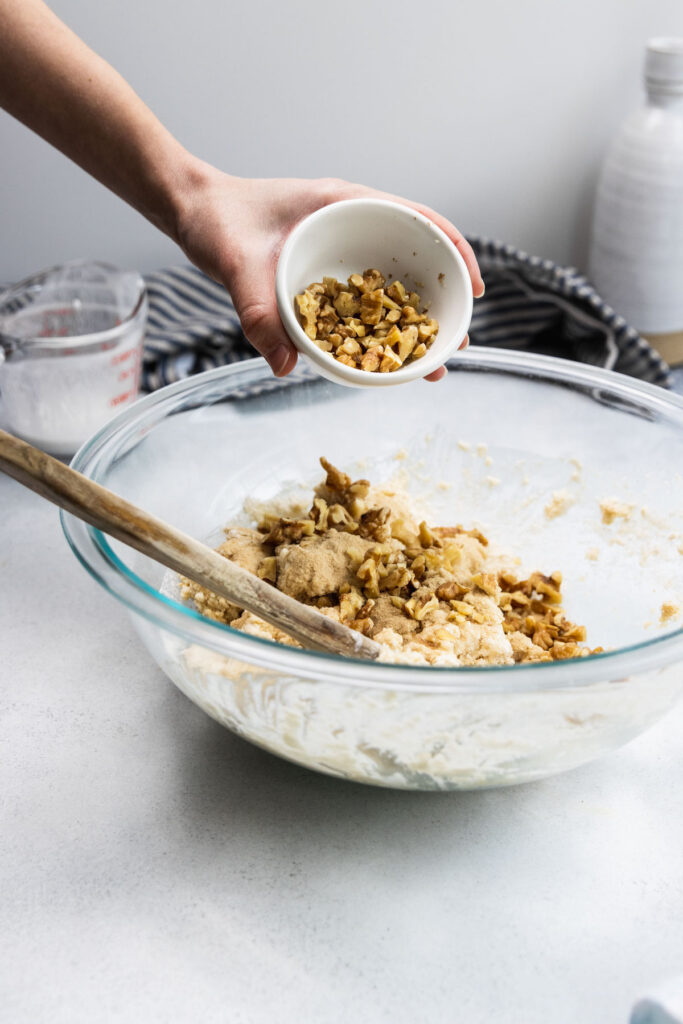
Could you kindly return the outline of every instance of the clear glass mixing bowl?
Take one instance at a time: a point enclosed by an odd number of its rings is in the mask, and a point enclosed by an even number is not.
[[[158,565],[66,514],[62,523],[73,550],[95,578],[130,609],[134,626],[157,663],[194,703],[238,734],[281,756],[322,772],[382,786],[423,789],[490,787],[536,779],[581,764],[626,742],[658,719],[674,703],[683,687],[683,631],[678,613],[663,622],[662,604],[683,607],[683,401],[664,391],[619,375],[554,359],[492,350],[471,350],[453,361],[446,379],[437,385],[418,382],[382,392],[340,388],[299,369],[284,381],[274,380],[261,359],[221,368],[164,389],[118,415],[82,448],[72,463],[78,470],[199,538],[218,544],[223,526],[241,514],[245,500],[266,501],[284,491],[307,491],[320,477],[318,455],[379,484],[394,476],[431,509],[431,522],[473,525],[520,556],[526,569],[562,570],[567,614],[588,626],[588,642],[609,652],[574,661],[489,668],[428,668],[371,664],[282,647],[205,619],[178,601],[174,579]],[[599,504],[604,499],[621,501],[620,514],[605,523]]]

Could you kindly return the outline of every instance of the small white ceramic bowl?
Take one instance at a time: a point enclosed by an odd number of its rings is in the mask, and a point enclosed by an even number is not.
[[[389,201],[369,198],[338,202],[320,209],[297,225],[285,242],[278,263],[276,275],[276,294],[280,316],[288,335],[298,350],[322,377],[340,384],[359,387],[396,385],[422,377],[437,369],[458,349],[467,333],[472,315],[473,295],[469,274],[463,258],[447,235],[426,217],[408,207]],[[429,315],[439,321],[439,333],[425,356],[389,373],[373,373],[347,366],[319,348],[304,332],[295,310],[295,296],[312,283],[330,275],[344,281],[351,273],[361,273],[368,268],[376,268],[416,290],[429,309]]]

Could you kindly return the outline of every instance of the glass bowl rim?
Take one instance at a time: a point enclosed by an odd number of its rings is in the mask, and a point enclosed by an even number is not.
[[[66,539],[81,564],[104,588],[134,612],[163,629],[233,659],[284,674],[369,687],[444,693],[499,693],[574,688],[610,680],[615,682],[635,674],[664,668],[683,657],[683,628],[611,651],[565,661],[489,666],[441,667],[359,661],[320,652],[306,651],[245,634],[209,619],[153,588],[124,564],[100,531],[63,511],[59,513]],[[448,362],[449,371],[466,370],[504,372],[524,377],[540,377],[547,382],[605,388],[622,399],[640,399],[651,411],[658,408],[679,416],[683,430],[683,398],[652,384],[614,372],[554,357],[501,349],[473,347]],[[144,397],[112,419],[81,447],[71,462],[72,467],[97,480],[98,459],[109,442],[147,419],[159,422],[176,401],[222,382],[247,376],[251,384],[264,381],[276,387],[318,378],[304,364],[283,381],[275,380],[263,358],[255,358],[206,371],[165,387]]]

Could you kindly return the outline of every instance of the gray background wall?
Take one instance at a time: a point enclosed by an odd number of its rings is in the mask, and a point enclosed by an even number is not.
[[[441,210],[466,231],[496,236],[555,260],[584,265],[592,194],[601,154],[620,119],[639,100],[643,45],[651,34],[683,34],[682,0],[435,0],[362,0],[241,0],[197,0],[185,4],[155,0],[54,0],[53,7],[83,38],[121,71],[143,98],[190,150],[234,173],[247,176],[339,176],[419,199]],[[0,112],[0,281],[14,279],[50,263],[83,255],[147,269],[179,259],[179,252],[148,223],[22,126]]]

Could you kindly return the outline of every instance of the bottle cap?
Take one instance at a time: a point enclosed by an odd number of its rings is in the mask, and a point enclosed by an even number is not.
[[[677,37],[659,37],[650,40],[647,46],[645,64],[645,78],[648,89],[672,95],[683,95],[683,38]]]

